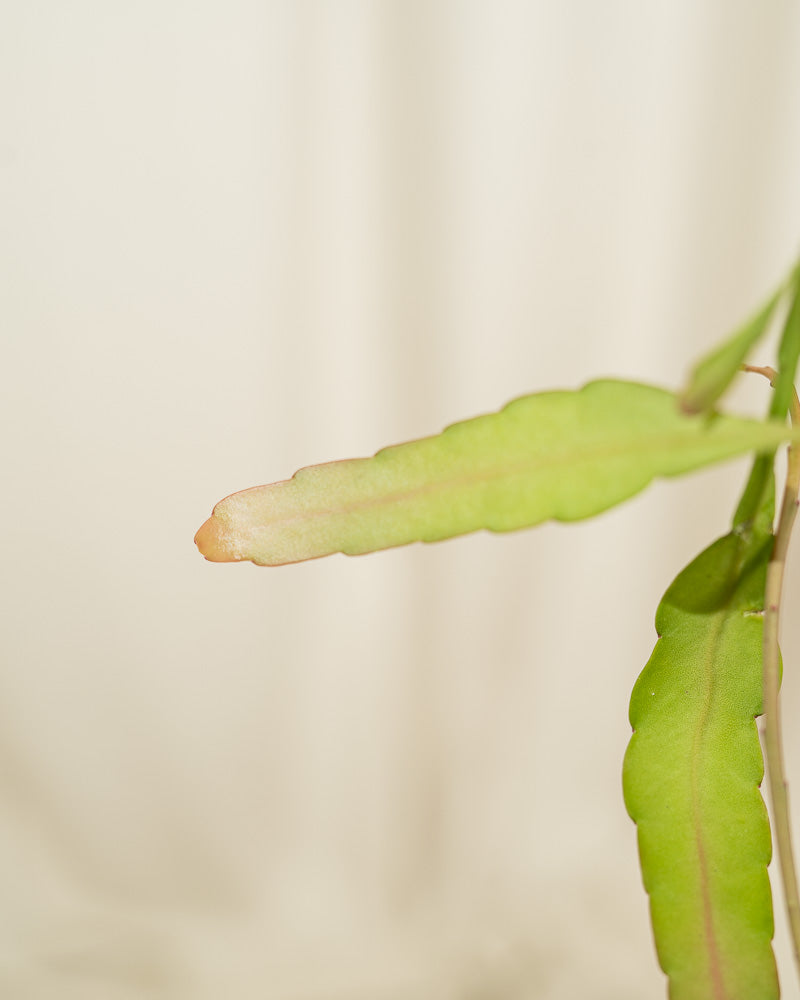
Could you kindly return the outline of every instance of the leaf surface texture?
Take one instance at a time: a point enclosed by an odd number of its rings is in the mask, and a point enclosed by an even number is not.
[[[497,413],[454,424],[439,435],[383,449],[372,458],[341,461],[303,468],[290,480],[244,490],[222,500],[194,538],[200,550],[211,561],[250,560],[261,565],[279,565],[341,552],[353,555],[419,541],[430,542],[483,529],[501,532],[531,526],[549,519],[571,521],[593,516],[638,493],[656,477],[681,474],[748,451],[771,451],[782,441],[800,437],[780,422],[763,422],[717,414],[693,418],[681,413],[673,393],[655,387],[627,381],[603,380],[589,383],[580,390],[548,392],[519,398]]]
[[[708,411],[722,395],[741,368],[753,347],[765,335],[776,307],[785,290],[782,286],[760,310],[729,338],[702,358],[693,369],[686,389],[682,397],[682,406],[686,412],[695,414]]]
[[[762,617],[766,571],[773,543],[768,516],[760,516],[748,531],[738,527],[703,551],[673,582],[658,608],[655,625],[660,638],[635,686],[630,703],[630,719],[634,732],[624,762],[623,783],[626,807],[637,825],[640,859],[659,961],[669,980],[670,1000],[775,1000],[780,994],[771,943],[773,932],[772,900],[767,868],[772,853],[767,811],[759,791],[764,769],[755,718],[762,710]]]
[[[784,417],[789,407],[793,391],[793,384],[800,354],[800,275],[798,275],[793,300],[787,316],[778,349],[778,371],[775,383],[770,414],[774,417]]]

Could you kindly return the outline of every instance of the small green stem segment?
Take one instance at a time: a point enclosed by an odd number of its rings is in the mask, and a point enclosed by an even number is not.
[[[780,612],[786,556],[792,529],[800,500],[800,450],[794,445],[788,449],[787,475],[772,555],[767,569],[763,639],[763,676],[765,737],[768,779],[781,874],[796,964],[800,973],[800,896],[791,836],[787,782],[784,769],[779,698],[780,674],[779,630]],[[746,371],[762,374],[773,384],[777,373],[770,367],[745,366]],[[800,426],[800,402],[794,389],[790,415],[794,425]]]

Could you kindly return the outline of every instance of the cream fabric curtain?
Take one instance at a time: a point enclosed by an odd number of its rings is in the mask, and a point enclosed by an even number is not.
[[[500,406],[515,395],[613,374],[677,386],[691,358],[731,328],[783,274],[797,250],[800,222],[800,7],[792,2],[484,2],[208,0],[38,0],[7,5],[0,34],[3,566],[0,650],[0,993],[21,1000],[219,1000],[640,1000],[663,997],[620,779],[629,691],[655,640],[651,617],[667,582],[695,552],[727,527],[743,463],[664,485],[594,522],[269,570],[204,564],[191,537],[221,496],[322,460],[360,455]],[[786,717],[800,704],[800,629],[789,621],[784,639]],[[789,727],[789,771],[800,788],[800,743]],[[764,385],[737,391],[740,407],[764,407]],[[787,600],[800,598],[796,553]],[[788,963],[784,995],[800,996]],[[776,947],[789,956],[782,921]]]

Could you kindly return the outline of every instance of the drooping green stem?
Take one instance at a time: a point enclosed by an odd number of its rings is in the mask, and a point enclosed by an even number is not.
[[[773,852],[769,822],[759,788],[764,778],[764,761],[754,718],[763,712],[762,641],[766,574],[774,543],[774,492],[771,460],[766,478],[757,460],[747,488],[748,504],[738,506],[732,529],[701,552],[676,576],[659,603],[655,620],[658,641],[632,692],[629,716],[633,732],[623,766],[623,789],[627,811],[637,824],[637,841],[659,963],[668,977],[670,1000],[779,1000],[778,976],[771,944],[774,932],[773,903],[767,867]]]
[[[788,797],[788,786],[784,769],[779,695],[780,677],[779,625],[786,556],[800,497],[800,450],[795,446],[789,448],[787,475],[772,555],[767,570],[763,640],[763,674],[765,738],[768,780],[781,875],[796,963],[800,973],[800,895],[792,843]],[[795,390],[791,406],[792,422],[800,426],[800,404]],[[776,374],[773,369],[748,366],[747,370],[763,374],[773,382]]]

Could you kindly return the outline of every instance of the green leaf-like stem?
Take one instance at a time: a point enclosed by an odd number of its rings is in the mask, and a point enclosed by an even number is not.
[[[773,541],[768,517],[759,517],[748,531],[738,527],[705,550],[678,576],[663,598],[655,618],[659,639],[631,697],[630,719],[634,732],[624,761],[623,784],[626,806],[637,827],[643,880],[650,897],[651,916],[659,961],[669,980],[670,1000],[776,1000],[779,994],[776,968],[771,946],[773,927],[771,894],[767,871],[771,855],[769,821],[759,790],[764,771],[755,718],[762,710],[762,639],[765,578]]]
[[[786,285],[782,285],[759,310],[739,329],[729,338],[698,361],[691,373],[688,384],[681,398],[681,404],[686,413],[697,414],[709,411],[719,399],[738,372],[754,346],[766,333],[776,307],[784,293]]]
[[[387,448],[370,457],[303,468],[290,480],[244,490],[222,500],[194,538],[200,550],[211,561],[250,560],[261,565],[279,565],[341,552],[352,555],[418,541],[431,542],[481,529],[501,532],[531,526],[549,519],[570,521],[593,516],[636,494],[656,477],[678,475],[746,452],[772,451],[781,441],[800,437],[781,422],[762,422],[720,414],[693,418],[680,412],[674,394],[654,387],[626,381],[600,380],[575,391],[549,392],[518,398],[499,412],[454,424],[439,435]]]
[[[793,393],[793,385],[800,355],[800,272],[798,272],[795,282],[795,293],[787,315],[778,350],[778,369],[774,384],[774,391],[771,403],[770,415],[775,418],[784,418],[789,408]]]

